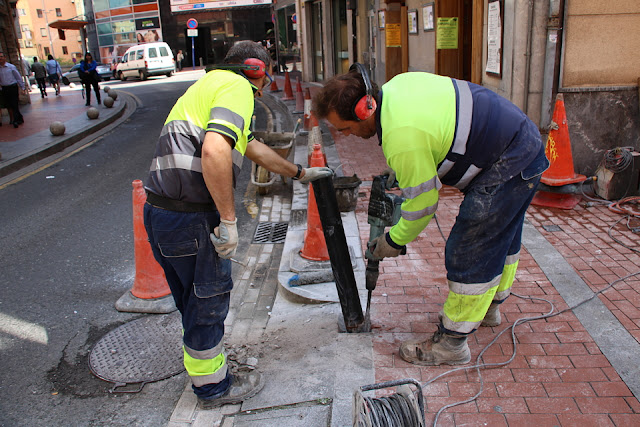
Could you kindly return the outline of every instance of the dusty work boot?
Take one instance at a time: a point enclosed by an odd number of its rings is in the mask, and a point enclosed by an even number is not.
[[[198,404],[201,409],[212,409],[223,405],[232,404],[238,404],[256,395],[264,387],[264,381],[260,373],[255,370],[233,374],[232,384],[226,392],[219,397],[207,399],[198,397]]]
[[[404,360],[413,364],[425,366],[435,366],[443,364],[454,365],[465,364],[469,362],[471,358],[466,336],[460,337],[444,333],[440,328],[431,338],[425,341],[412,340],[406,341],[401,344],[399,353]]]
[[[493,327],[497,326],[501,324],[501,315],[499,309],[500,304],[492,303],[491,304],[482,322],[481,321],[481,326]]]

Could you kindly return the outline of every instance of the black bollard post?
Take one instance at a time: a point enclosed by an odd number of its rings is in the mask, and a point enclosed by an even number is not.
[[[346,332],[360,332],[364,322],[364,318],[357,288],[355,277],[351,263],[350,256],[333,184],[332,176],[312,181],[313,188],[333,273],[345,323]]]

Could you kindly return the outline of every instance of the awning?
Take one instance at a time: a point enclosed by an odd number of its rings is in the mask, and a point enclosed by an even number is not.
[[[49,26],[56,29],[65,30],[81,30],[84,26],[88,24],[88,21],[78,20],[59,20],[49,24]]]

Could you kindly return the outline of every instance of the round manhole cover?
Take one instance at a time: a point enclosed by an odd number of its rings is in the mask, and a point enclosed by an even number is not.
[[[89,357],[90,370],[98,377],[104,380],[115,383],[113,391],[118,387],[128,384],[141,383],[139,391],[145,383],[157,381],[176,375],[184,370],[183,360],[181,316],[176,312],[171,314],[147,316],[127,323],[113,330],[103,337],[93,348]]]

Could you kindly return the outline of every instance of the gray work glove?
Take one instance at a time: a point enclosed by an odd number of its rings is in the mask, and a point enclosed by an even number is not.
[[[228,259],[232,257],[235,254],[238,243],[237,218],[232,221],[221,219],[219,226],[214,228],[213,233],[210,233],[210,238],[218,254],[221,258]]]
[[[396,174],[394,170],[389,167],[388,167],[380,173],[382,174],[380,175],[387,176],[388,176],[388,178],[385,186],[387,190],[389,190],[397,186],[396,178]]]
[[[333,175],[333,170],[327,167],[312,167],[304,169],[304,176],[298,180],[302,183],[308,183],[322,178],[329,177]]]
[[[390,257],[395,257],[406,254],[406,247],[402,247],[398,249],[391,246],[388,242],[386,238],[386,234],[383,234],[373,241],[373,247],[374,245],[373,254],[374,258],[379,259]]]

